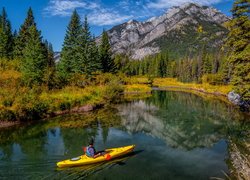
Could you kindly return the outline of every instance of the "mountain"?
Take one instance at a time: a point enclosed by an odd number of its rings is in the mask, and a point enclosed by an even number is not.
[[[57,64],[60,60],[61,52],[54,52],[54,60]]]
[[[133,59],[141,59],[145,56],[155,54],[161,51],[167,51],[171,53],[173,57],[179,57],[184,55],[197,53],[199,49],[205,45],[211,51],[219,47],[223,42],[223,40],[226,36],[228,31],[222,24],[231,19],[214,8],[191,3],[188,3],[178,7],[173,7],[161,16],[152,18],[144,22],[139,22],[135,20],[131,20],[125,23],[118,25],[107,31],[109,36],[112,49],[115,54],[125,54],[129,56]],[[99,37],[96,42],[100,41]],[[198,31],[199,28],[200,34]]]

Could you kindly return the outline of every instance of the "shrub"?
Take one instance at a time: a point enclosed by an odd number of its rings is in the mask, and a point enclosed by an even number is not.
[[[120,96],[124,90],[124,87],[118,82],[114,80],[112,81],[108,84],[107,85],[103,93],[104,99],[105,101],[112,102],[110,101],[114,102],[118,101],[120,98]]]
[[[13,99],[5,99],[2,104],[6,107],[11,107],[14,101]]]
[[[80,74],[76,73],[78,74],[75,74],[71,77],[70,82],[71,85],[74,86],[82,87],[82,88],[86,86],[87,84],[88,86],[88,80],[86,76],[87,75]]]
[[[119,83],[120,85],[122,82],[122,76],[116,74],[106,73],[101,73],[103,74],[99,74],[94,77],[93,80],[95,83],[95,85],[106,85],[112,82],[112,81],[115,82]]]
[[[205,74],[207,75],[203,75],[202,79],[202,83],[208,83],[212,85],[224,85],[225,83],[224,84],[224,79],[222,75],[220,74]]]
[[[69,102],[61,102],[59,106],[60,110],[64,111],[65,110],[70,110],[71,106],[71,103]]]
[[[16,119],[16,114],[11,110],[3,108],[1,108],[0,111],[0,120],[13,121],[17,120]]]
[[[46,113],[48,112],[49,108],[48,109],[49,105],[43,102],[37,102],[35,103],[30,103],[26,105],[19,107],[18,112],[18,119],[22,121],[31,120],[38,120],[43,118],[46,117]]]

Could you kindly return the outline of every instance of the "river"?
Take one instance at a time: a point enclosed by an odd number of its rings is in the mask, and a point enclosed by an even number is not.
[[[244,133],[249,130],[249,117],[225,102],[215,99],[205,99],[196,95],[182,92],[158,91],[154,91],[151,97],[125,102],[88,113],[80,114],[65,115],[47,120],[26,125],[21,125],[8,128],[0,129],[0,179],[82,179],[86,178],[91,179],[172,179],[177,180],[221,178],[225,178],[229,170],[229,161],[228,157],[229,137],[244,140]],[[132,144],[136,145],[135,152],[129,156],[101,164],[90,166],[62,169],[56,168],[56,162],[83,154],[82,147],[86,145],[92,136],[95,140],[95,146],[98,151],[106,148],[123,146]]]

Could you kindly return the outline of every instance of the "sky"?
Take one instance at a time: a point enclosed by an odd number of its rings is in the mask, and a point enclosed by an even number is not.
[[[43,38],[51,42],[55,51],[60,51],[63,43],[66,30],[68,24],[73,10],[76,9],[82,19],[87,15],[92,34],[98,37],[104,29],[107,30],[116,25],[123,23],[132,19],[143,21],[155,16],[161,15],[171,7],[181,5],[184,3],[192,2],[200,4],[214,7],[229,16],[231,15],[230,10],[232,8],[233,0],[0,0],[0,8],[5,7],[9,20],[11,21],[12,29],[18,31],[26,16],[28,8],[31,7],[33,11],[38,28],[42,33]]]

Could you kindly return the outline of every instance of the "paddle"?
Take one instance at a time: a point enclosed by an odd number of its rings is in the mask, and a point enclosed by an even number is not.
[[[105,158],[106,160],[110,160],[111,159],[111,155],[109,154],[104,154],[106,155]]]
[[[82,148],[84,152],[85,154],[87,149],[85,146],[84,146]]]

